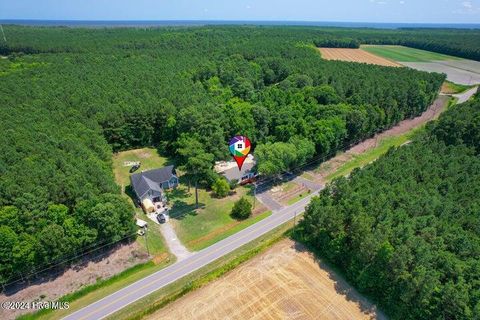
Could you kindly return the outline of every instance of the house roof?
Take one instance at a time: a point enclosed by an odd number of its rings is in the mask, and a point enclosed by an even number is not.
[[[227,170],[223,171],[221,174],[229,181],[236,180],[240,180],[242,176],[251,171],[252,168],[254,167],[255,163],[251,162],[247,163],[244,163],[241,172],[236,166]]]
[[[150,190],[162,192],[160,185],[161,184],[168,181],[175,175],[174,166],[170,165],[162,168],[146,171],[139,173],[131,175],[131,183],[134,190],[138,197],[141,198],[146,193]]]

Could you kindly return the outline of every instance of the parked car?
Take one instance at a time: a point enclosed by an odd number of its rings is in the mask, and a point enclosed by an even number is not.
[[[166,222],[166,218],[165,214],[161,213],[162,214],[158,214],[157,216],[157,220],[159,223],[163,223],[162,224]]]
[[[247,173],[241,177],[239,184],[243,186],[244,185],[253,183],[258,180],[259,176],[259,174],[257,173],[249,172],[251,173]]]
[[[136,171],[140,168],[141,164],[140,163],[136,163],[138,164],[134,164],[130,169],[129,172],[132,173]]]

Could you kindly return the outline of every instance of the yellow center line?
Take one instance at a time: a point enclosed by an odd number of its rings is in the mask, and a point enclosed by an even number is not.
[[[258,231],[258,229],[254,229],[252,230],[236,240],[225,245],[211,252],[204,256],[201,256],[176,270],[169,273],[157,279],[152,282],[145,285],[123,296],[118,298],[111,302],[95,310],[78,319],[85,319],[96,313],[97,313],[105,309],[119,301],[128,297],[142,290],[155,284],[169,276],[182,270],[204,258],[210,256],[215,253],[241,240]],[[275,219],[272,219],[272,222],[280,219],[284,215],[275,216]],[[149,294],[154,292],[154,291],[150,292]]]

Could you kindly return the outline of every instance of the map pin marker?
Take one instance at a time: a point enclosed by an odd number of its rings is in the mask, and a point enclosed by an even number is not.
[[[240,171],[243,165],[243,164],[251,150],[251,143],[249,139],[247,137],[243,136],[235,136],[230,140],[229,144],[229,148],[230,152],[235,160]]]

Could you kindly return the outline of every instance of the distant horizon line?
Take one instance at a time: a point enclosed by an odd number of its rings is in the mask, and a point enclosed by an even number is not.
[[[357,23],[380,24],[434,24],[439,25],[443,24],[448,25],[480,25],[480,22],[471,23],[459,22],[384,22],[368,21],[324,20],[295,20],[287,19],[283,20],[269,19],[254,20],[246,19],[52,19],[30,18],[0,18],[0,21],[55,21],[62,22],[66,21],[79,22],[211,22],[283,22],[312,23]]]
[[[424,23],[414,22],[369,22],[347,21],[324,21],[302,20],[218,20],[214,19],[204,20],[197,19],[187,20],[84,20],[77,19],[69,20],[43,19],[0,19],[0,24],[9,25],[15,25],[29,27],[55,27],[78,28],[153,28],[176,27],[232,26],[239,26],[306,27],[330,28],[387,29],[393,30],[418,28],[419,29],[453,29],[476,30],[480,29],[480,23],[440,23],[428,22]]]

